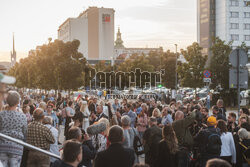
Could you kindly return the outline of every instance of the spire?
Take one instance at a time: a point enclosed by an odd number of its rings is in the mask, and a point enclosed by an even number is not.
[[[14,37],[14,32],[13,34],[13,52],[15,52],[15,48]]]
[[[11,53],[11,66],[14,66],[16,62],[16,53],[15,49],[14,36],[14,32],[13,34],[13,49]]]
[[[115,43],[115,48],[124,48],[123,42],[121,37],[120,28],[119,26],[118,29],[116,40]]]

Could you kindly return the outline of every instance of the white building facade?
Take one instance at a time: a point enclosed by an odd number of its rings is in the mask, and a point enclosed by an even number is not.
[[[64,42],[71,41],[75,39],[79,40],[80,42],[79,50],[90,63],[94,63],[100,60],[111,60],[114,54],[114,9],[104,8],[90,7],[82,13],[76,18],[68,18],[64,23],[59,26],[58,33],[58,39],[64,41]]]
[[[244,42],[246,43],[246,46],[250,47],[250,5],[247,5],[249,0],[197,0],[197,23],[198,21],[197,28],[197,32],[198,42],[203,48],[203,54],[211,55],[209,49],[212,45],[212,37],[218,37],[222,40],[228,42],[233,41],[232,45],[234,49],[239,46]]]
[[[250,6],[247,6],[247,1],[241,0],[217,0],[216,3],[216,32],[216,36],[220,37],[220,39],[227,41],[225,42],[233,41],[233,45],[232,43],[233,48],[235,48],[245,42],[247,46],[250,46]]]

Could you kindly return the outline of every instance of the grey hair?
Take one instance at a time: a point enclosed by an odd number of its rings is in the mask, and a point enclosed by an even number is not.
[[[241,128],[238,132],[239,138],[243,140],[246,139],[250,139],[250,132],[248,132],[245,128]]]
[[[52,122],[52,117],[48,116],[45,116],[43,122],[45,124],[50,124],[51,126]]]
[[[20,100],[20,94],[18,92],[14,91],[9,91],[8,94],[6,101],[10,108],[11,107],[12,107],[18,104],[19,104]]]
[[[130,126],[131,122],[131,120],[129,116],[127,115],[125,115],[121,117],[121,122],[123,126]]]

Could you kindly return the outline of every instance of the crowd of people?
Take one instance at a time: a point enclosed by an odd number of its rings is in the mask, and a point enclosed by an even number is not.
[[[61,160],[38,151],[25,148],[21,145],[6,139],[0,138],[0,166],[9,167],[25,166],[30,167],[84,167],[140,167],[194,167],[198,166],[203,167],[221,166],[228,167],[232,166],[241,167],[248,167],[250,163],[250,123],[249,110],[246,108],[242,108],[238,116],[233,112],[227,112],[222,99],[218,100],[216,105],[209,109],[202,102],[192,101],[176,101],[174,98],[169,101],[158,101],[155,99],[139,99],[135,100],[119,99],[111,100],[105,99],[100,96],[91,96],[87,95],[83,98],[80,94],[75,100],[69,97],[62,97],[60,93],[56,95],[32,94],[14,91],[14,90],[7,91],[6,86],[7,81],[0,79],[0,121],[0,133],[4,134],[50,152],[61,157]]]

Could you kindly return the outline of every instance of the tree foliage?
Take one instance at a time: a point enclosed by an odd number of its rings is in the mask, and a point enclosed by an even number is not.
[[[194,42],[193,44],[187,47],[187,50],[181,50],[181,52],[186,60],[188,62],[182,64],[177,67],[177,71],[180,79],[180,82],[181,86],[185,87],[189,87],[196,88],[201,87],[204,85],[203,82],[203,77],[202,72],[204,71],[206,62],[207,60],[207,55],[205,56],[202,55],[202,47],[200,47],[198,43]]]
[[[231,46],[232,42],[226,43],[217,37],[213,39],[213,44],[211,48],[210,49],[212,53],[209,69],[211,71],[212,75],[212,88],[214,88],[219,85],[224,89],[229,89],[229,67],[230,69],[229,62],[229,56],[232,50],[232,48]]]
[[[18,87],[35,88],[45,89],[48,90],[52,89],[59,90],[69,90],[78,88],[84,84],[84,69],[86,66],[86,60],[81,53],[78,52],[78,48],[81,43],[77,40],[73,40],[75,41],[65,43],[59,40],[55,40],[54,42],[49,42],[49,43],[37,48],[35,51],[31,51],[28,57],[20,60],[20,62],[15,64],[15,66],[10,69],[9,74],[17,78],[17,82],[14,84]]]

